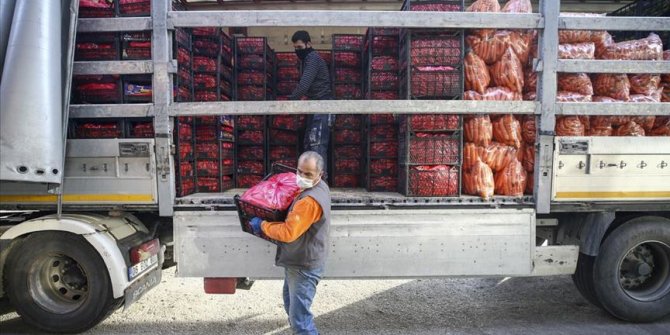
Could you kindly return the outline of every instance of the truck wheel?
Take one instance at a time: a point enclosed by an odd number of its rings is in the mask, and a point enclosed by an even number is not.
[[[670,313],[670,219],[649,216],[632,219],[611,232],[602,245],[594,265],[594,279],[596,295],[604,308],[614,316],[623,320],[635,322],[648,322],[660,319]]]
[[[602,307],[602,306],[596,295],[594,285],[594,267],[595,257],[581,253],[580,252],[578,259],[576,271],[572,276],[573,281],[578,290],[585,299],[592,304],[598,307]]]
[[[37,328],[50,332],[78,333],[90,329],[102,321],[120,306],[122,299],[114,299],[106,266],[96,250],[81,237],[70,233],[58,232],[40,232],[28,236],[8,255],[5,279],[6,291],[11,302],[25,322]]]

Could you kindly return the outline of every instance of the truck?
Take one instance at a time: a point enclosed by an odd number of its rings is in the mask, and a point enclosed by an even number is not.
[[[398,11],[399,3],[367,1],[325,1],[306,11],[301,4],[268,5],[264,2],[181,2],[193,10],[174,10],[166,0],[152,0],[149,17],[78,18],[78,0],[46,1],[2,0],[2,66],[0,140],[0,296],[15,308],[26,323],[49,332],[81,332],[95,326],[120,307],[128,307],[160,283],[162,268],[176,265],[178,277],[203,277],[207,293],[234,293],[236,288],[248,288],[254,279],[282,278],[282,271],[273,266],[275,245],[242,232],[233,197],[243,189],[176,196],[175,119],[187,116],[325,114],[497,114],[534,115],[538,119],[533,194],[521,197],[495,196],[487,200],[476,196],[434,197],[405,196],[394,192],[369,192],[363,189],[333,189],[329,255],[325,278],[332,279],[571,275],[583,298],[621,320],[647,323],[670,315],[670,137],[556,136],[555,127],[557,117],[581,115],[670,116],[670,103],[611,103],[557,102],[557,73],[670,73],[670,61],[602,60],[558,60],[559,30],[670,31],[670,18],[662,13],[647,17],[577,16],[561,14],[561,10],[605,6],[591,1],[562,5],[562,1],[540,1],[537,13],[424,12]],[[532,69],[538,74],[537,101],[402,100],[249,101],[174,102],[171,77],[178,67],[171,38],[176,28],[245,27],[269,36],[280,28],[309,27],[330,33],[360,27],[538,30],[539,53]],[[152,102],[132,104],[70,104],[72,75],[147,74],[152,76]],[[100,33],[124,31],[151,31],[151,60],[73,61],[76,32]],[[150,138],[67,139],[68,123],[81,118],[150,118],[156,134]],[[288,45],[281,33],[275,39]]]

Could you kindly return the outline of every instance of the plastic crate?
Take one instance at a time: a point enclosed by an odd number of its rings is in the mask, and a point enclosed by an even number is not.
[[[638,0],[608,14],[608,16],[623,16],[646,17],[670,17],[670,2],[666,0]],[[611,31],[613,38],[618,42],[629,40],[645,38],[652,32],[649,31]],[[661,39],[665,48],[670,47],[670,31],[664,31],[660,32],[656,32]]]
[[[400,186],[400,193],[406,196],[429,197],[455,197],[459,196],[460,175],[458,167],[445,165],[437,166],[439,170],[433,170],[436,166],[415,166],[401,165],[399,182]]]
[[[401,57],[403,65],[412,66],[445,66],[460,67],[463,57],[463,35],[461,31],[443,30],[406,30],[402,36],[401,41]]]
[[[395,192],[398,187],[398,181],[397,176],[370,176],[367,181],[366,190],[373,192]]]
[[[177,181],[176,186],[176,192],[178,197],[182,197],[195,193],[195,179],[193,178],[181,178]]]
[[[90,120],[80,119],[73,122],[71,127],[70,138],[83,139],[124,138],[124,126],[122,120]]]
[[[361,69],[362,63],[362,55],[360,52],[344,51],[333,51],[332,56],[333,57],[332,64],[335,68],[345,67],[356,68]]]
[[[441,164],[456,165],[460,165],[460,134],[422,133],[417,133],[416,135],[402,136],[399,142],[400,161],[404,164],[425,165],[437,165]]]
[[[128,138],[152,138],[155,136],[154,132],[153,121],[149,120],[135,120],[129,119],[131,120],[126,121],[126,133]]]
[[[363,49],[364,41],[364,35],[356,34],[332,34],[332,50],[349,50],[360,51]]]
[[[196,192],[201,193],[201,192],[205,193],[220,192],[221,190],[221,185],[219,177],[196,177]]]
[[[276,65],[278,68],[283,67],[292,67],[299,68],[300,66],[300,61],[295,52],[276,52],[275,55],[276,61]]]
[[[334,84],[334,94],[336,99],[342,99],[349,100],[362,99],[362,91],[361,86],[363,85],[357,84]]]
[[[360,175],[356,174],[341,174],[333,176],[333,187],[350,188],[355,188],[360,187],[361,183],[361,179]]]
[[[116,1],[100,0],[90,0],[86,1],[80,1],[79,5],[78,18],[91,18],[114,17],[115,15],[115,7]]]
[[[126,60],[140,60],[151,59],[151,40],[152,34],[149,30],[144,32],[129,32],[121,33],[122,49],[122,58]]]
[[[119,0],[119,16],[149,16],[151,13],[151,0]]]
[[[458,115],[448,114],[424,114],[422,115],[401,116],[399,120],[401,132],[431,132],[435,131],[439,132],[450,131],[457,131],[461,129],[462,118]]]
[[[401,8],[402,11],[441,11],[456,12],[464,10],[464,0],[405,0]]]
[[[75,103],[88,103],[92,104],[105,103],[115,103],[117,104],[122,102],[122,88],[119,76],[107,75],[87,75],[85,76],[73,76],[72,91],[73,89],[72,102]]]
[[[299,141],[298,133],[294,131],[285,130],[277,129],[269,129],[269,138],[272,144],[293,145],[298,145]]]
[[[75,51],[75,61],[107,61],[120,60],[119,41],[118,35],[114,33],[78,33],[76,38]]]

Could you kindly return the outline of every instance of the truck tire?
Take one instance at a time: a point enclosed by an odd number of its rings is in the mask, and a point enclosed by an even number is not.
[[[577,267],[575,272],[572,276],[573,282],[580,293],[588,302],[598,307],[602,307],[602,306],[596,295],[594,285],[594,265],[596,257],[580,253],[578,257]]]
[[[78,333],[90,329],[102,321],[120,306],[122,299],[114,299],[110,281],[105,264],[95,249],[81,237],[70,233],[50,231],[34,233],[24,239],[8,256],[5,271],[5,285],[10,301],[25,322],[37,328],[50,332]]]
[[[594,265],[594,273],[595,293],[603,307],[614,316],[626,321],[637,322],[651,322],[670,314],[670,220],[661,217],[647,216],[633,219],[618,227],[610,233],[602,245]]]

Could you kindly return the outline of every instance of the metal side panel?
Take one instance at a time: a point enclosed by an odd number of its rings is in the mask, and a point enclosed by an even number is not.
[[[664,137],[557,137],[554,158],[554,165],[552,201],[625,201],[670,200],[670,138]]]
[[[467,276],[505,275],[519,276],[531,275],[535,249],[535,213],[533,209],[416,210],[337,210],[332,212],[329,254],[325,276],[332,278],[345,278]],[[236,211],[177,211],[174,216],[175,248],[179,277],[229,277],[282,278],[282,269],[274,266],[275,245],[241,231],[239,220]]]

